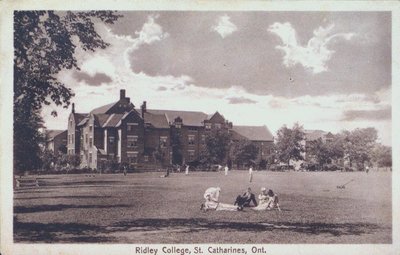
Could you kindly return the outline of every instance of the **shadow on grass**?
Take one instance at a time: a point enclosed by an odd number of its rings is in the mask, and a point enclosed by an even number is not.
[[[329,234],[334,236],[351,235],[358,235],[372,233],[380,229],[379,225],[360,223],[329,224],[321,223],[295,223],[281,222],[270,224],[261,222],[251,223],[216,221],[217,222],[199,218],[189,219],[140,219],[129,221],[122,221],[111,226],[98,226],[86,224],[68,223],[30,223],[20,222],[14,217],[14,242],[35,242],[96,243],[108,242],[117,243],[121,241],[112,234],[117,233],[131,233],[135,232],[139,234],[152,233],[160,236],[169,234],[175,232],[186,234],[197,232],[209,233],[216,230],[244,232],[242,231],[256,232],[277,231],[294,232],[312,235]]]
[[[216,222],[200,218],[196,218],[192,219],[140,219],[132,221],[126,221],[118,223],[109,228],[115,231],[134,231],[138,230],[143,232],[150,231],[164,231],[176,229],[189,233],[194,232],[214,230],[261,232],[268,231],[282,231],[293,232],[316,235],[325,234],[330,234],[334,236],[351,235],[358,235],[371,233],[381,228],[380,225],[364,223],[345,223],[339,224],[317,223],[302,223],[280,222],[273,223],[257,222],[250,223],[240,222],[217,221]]]
[[[29,206],[30,207],[22,206],[15,206],[14,209],[14,213],[22,213],[20,214],[27,213],[45,212],[52,211],[60,211],[68,209],[78,209],[82,208],[89,209],[97,209],[118,208],[123,208],[130,207],[130,205],[121,204],[119,205],[84,205],[62,204],[56,204],[54,205],[49,205]]]
[[[50,243],[54,242],[67,243],[82,243],[80,242],[90,243],[113,242],[114,239],[111,237],[103,236],[99,236],[99,232],[100,234],[102,230],[102,227],[85,224],[67,223],[51,223],[47,224],[41,223],[27,223],[19,222],[14,219],[14,242],[24,242],[29,243],[33,242]]]
[[[16,197],[13,199],[18,200],[27,200],[44,199],[80,199],[86,199],[103,198],[109,198],[112,196],[93,196],[82,195],[78,196],[51,196],[47,197],[43,196],[39,197]]]

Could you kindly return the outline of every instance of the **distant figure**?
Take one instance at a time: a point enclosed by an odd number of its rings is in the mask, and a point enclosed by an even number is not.
[[[189,173],[189,165],[186,165],[185,174],[186,175],[190,174]]]
[[[123,166],[123,171],[125,177],[127,174],[127,169],[126,165]]]
[[[238,205],[240,210],[244,209],[242,208],[245,207],[250,207],[250,205],[251,201],[256,208],[258,204],[256,200],[255,196],[252,192],[250,186],[245,192],[243,195],[238,195],[234,204],[234,205]]]
[[[253,177],[253,170],[252,166],[250,166],[249,171],[249,181],[251,184]]]
[[[177,171],[177,172],[181,172],[181,169],[179,165],[178,164]]]
[[[222,170],[222,165],[218,165],[218,172]]]
[[[225,171],[225,176],[228,175],[228,171],[229,169],[227,165],[226,165],[224,169]]]
[[[368,175],[369,172],[369,167],[367,165],[365,170]]]
[[[281,211],[279,204],[279,199],[277,195],[270,189],[267,193],[266,188],[263,187],[261,190],[261,193],[258,198],[259,198],[259,203],[257,207],[251,208],[254,210],[259,210],[257,211],[264,210],[270,210],[276,208],[280,211]]]
[[[167,166],[166,174],[159,177],[164,178],[169,177],[170,171],[168,167]]]
[[[219,202],[219,196],[221,191],[221,187],[209,187],[205,192],[203,196],[205,200],[205,203],[201,204],[201,206],[200,210],[204,211],[205,212],[209,210],[224,211],[238,211],[239,209],[240,208],[234,205],[222,203]]]

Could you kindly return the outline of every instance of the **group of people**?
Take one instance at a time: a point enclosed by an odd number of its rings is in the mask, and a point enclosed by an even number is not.
[[[205,202],[201,204],[201,210],[204,211],[212,210],[221,211],[242,211],[245,207],[249,207],[253,210],[259,211],[266,210],[270,210],[275,208],[281,211],[279,204],[279,199],[277,195],[270,188],[267,192],[267,189],[263,187],[258,197],[259,200],[258,203],[255,196],[252,192],[251,188],[249,188],[242,194],[237,196],[234,204],[228,204],[219,202],[219,196],[221,191],[221,187],[210,187],[205,191],[204,196]]]

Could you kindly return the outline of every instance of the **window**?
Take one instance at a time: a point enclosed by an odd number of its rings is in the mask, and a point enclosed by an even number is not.
[[[92,161],[92,153],[90,151],[89,156],[89,163],[93,162]]]
[[[135,148],[137,147],[138,137],[136,136],[127,136],[127,147],[130,148]]]
[[[188,150],[188,159],[189,161],[193,161],[195,158],[195,151],[193,150]]]
[[[93,145],[93,139],[91,136],[89,139],[89,147],[92,147]]]
[[[149,161],[149,156],[147,155],[144,156],[144,161],[147,162]]]
[[[112,144],[115,142],[115,138],[116,137],[112,136],[107,137],[109,138],[109,143]]]
[[[159,140],[159,144],[161,148],[163,148],[167,147],[167,136],[160,136]]]
[[[85,134],[85,142],[87,145],[88,141],[88,136],[89,135]]]
[[[137,163],[138,159],[138,156],[137,158],[138,153],[136,152],[127,152],[127,156],[129,164],[130,163]]]
[[[74,144],[74,134],[71,134],[71,144]]]
[[[93,130],[93,126],[91,124],[89,127],[89,132],[92,132]]]
[[[138,123],[127,123],[127,131],[133,131],[134,130],[134,126],[138,126]]]
[[[220,129],[221,129],[221,124],[219,123],[215,123],[215,128]]]
[[[72,120],[70,120],[70,127],[72,127]]]
[[[194,145],[195,143],[195,135],[188,135],[188,145]]]
[[[205,128],[206,130],[210,130],[211,128],[211,123],[205,123]]]
[[[175,123],[175,128],[179,129],[183,126],[182,125],[181,123]]]
[[[206,136],[205,135],[201,135],[201,143],[204,144],[205,144],[206,138]]]

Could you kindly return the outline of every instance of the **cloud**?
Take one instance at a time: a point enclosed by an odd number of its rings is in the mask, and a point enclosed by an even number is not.
[[[222,15],[224,16],[220,16],[217,20],[217,25],[212,26],[212,30],[218,33],[223,38],[224,38],[230,35],[237,30],[237,28],[235,24],[230,21],[230,17],[226,15]]]
[[[289,22],[283,23],[276,22],[268,27],[268,31],[278,36],[282,40],[282,45],[275,46],[277,47],[275,48],[284,52],[283,63],[286,67],[291,67],[300,64],[306,68],[311,70],[314,74],[323,72],[328,70],[327,63],[333,55],[334,51],[328,48],[329,43],[334,41],[334,39],[342,39],[349,40],[355,35],[352,33],[339,33],[331,34],[335,24],[328,25],[326,28],[320,27],[313,31],[313,37],[308,42],[306,46],[301,46],[298,41],[296,31]]]
[[[375,110],[352,110],[344,111],[342,120],[344,121],[365,120],[373,120],[377,121],[384,120],[391,120],[391,107],[387,107],[387,108]]]
[[[140,31],[135,31],[135,35],[139,37],[133,38],[129,35],[113,35],[118,39],[128,42],[132,45],[125,50],[124,55],[125,64],[131,71],[132,67],[131,66],[130,55],[135,51],[142,45],[147,44],[149,45],[161,40],[169,36],[169,33],[163,32],[163,28],[154,21],[159,17],[156,15],[148,15],[146,23],[144,23]],[[109,33],[112,33],[110,29],[109,28]]]
[[[165,91],[168,89],[164,86],[159,86],[157,89],[157,91]]]
[[[229,104],[254,104],[258,102],[251,99],[243,97],[228,97],[230,98],[225,98],[227,99]]]
[[[78,72],[74,73],[74,76],[78,82],[83,81],[87,84],[93,86],[98,86],[104,83],[108,83],[112,82],[112,79],[107,75],[103,73],[96,73],[93,75],[91,75],[85,72]]]

